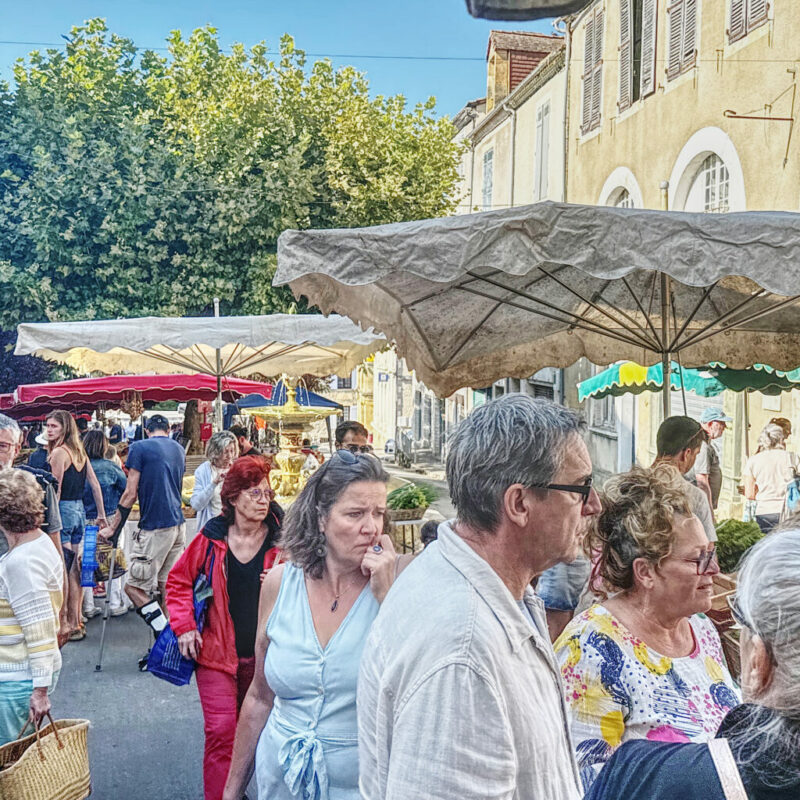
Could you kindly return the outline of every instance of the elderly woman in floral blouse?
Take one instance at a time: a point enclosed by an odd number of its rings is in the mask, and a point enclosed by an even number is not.
[[[596,556],[595,577],[602,580],[604,599],[571,621],[555,644],[570,710],[572,732],[584,784],[589,787],[600,769],[622,742],[637,738],[676,742],[702,742],[712,738],[728,711],[740,703],[740,696],[726,666],[718,634],[705,613],[711,606],[713,575],[719,572],[713,544],[709,543],[700,521],[691,513],[682,477],[672,467],[658,466],[651,469],[635,469],[610,479],[601,493],[602,513],[595,519],[587,539],[587,549]]]

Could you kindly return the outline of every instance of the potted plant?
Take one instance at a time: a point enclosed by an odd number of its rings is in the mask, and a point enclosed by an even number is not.
[[[429,486],[411,482],[390,492],[387,497],[388,516],[393,521],[420,519],[430,504],[436,497],[435,491]]]

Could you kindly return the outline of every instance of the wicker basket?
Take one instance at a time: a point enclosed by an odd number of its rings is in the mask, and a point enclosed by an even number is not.
[[[53,722],[50,717],[50,723],[35,733],[0,747],[0,800],[83,800],[91,795],[91,786],[87,734],[90,721],[79,719],[64,719]]]
[[[421,519],[428,507],[426,506],[422,507],[403,509],[387,509],[388,519],[393,522],[397,522]]]

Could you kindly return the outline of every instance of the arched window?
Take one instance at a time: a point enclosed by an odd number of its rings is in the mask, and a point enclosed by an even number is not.
[[[729,195],[730,178],[728,169],[722,159],[715,152],[707,155],[701,163],[693,179],[687,196],[686,205],[686,211],[701,211],[707,213],[725,213],[730,210]]]
[[[633,199],[627,189],[623,188],[612,196],[610,204],[616,207],[625,208],[634,208],[634,204]]]

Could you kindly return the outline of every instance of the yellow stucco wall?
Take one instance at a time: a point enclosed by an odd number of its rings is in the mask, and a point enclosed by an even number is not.
[[[769,21],[732,45],[727,42],[729,0],[698,0],[698,56],[696,66],[674,80],[666,81],[667,1],[658,0],[655,93],[636,102],[629,110],[618,112],[620,0],[600,0],[575,19],[571,47],[567,200],[575,203],[607,204],[619,187],[627,187],[639,207],[660,208],[660,181],[669,181],[670,208],[682,210],[688,207],[686,193],[704,157],[713,151],[724,161],[730,173],[729,210],[797,210],[800,203],[800,141],[788,122],[735,119],[725,117],[725,110],[756,116],[790,117],[800,106],[796,81],[800,74],[800,5],[794,0],[772,0]],[[588,18],[599,5],[605,9],[600,127],[584,135],[580,134],[584,35]],[[723,448],[723,486],[717,518],[741,515],[742,498],[738,491],[745,455],[744,396],[728,392],[723,397],[724,408],[735,420],[725,433]],[[772,399],[756,394],[749,396],[750,452],[754,452],[756,439],[764,424],[773,416],[788,416],[796,430],[800,420],[800,393],[796,391]],[[659,394],[644,393],[637,398],[636,462],[649,465],[655,453],[655,432],[662,416]]]

